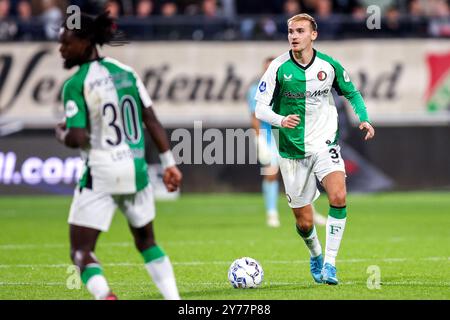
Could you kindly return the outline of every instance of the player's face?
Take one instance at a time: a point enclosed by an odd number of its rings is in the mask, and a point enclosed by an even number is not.
[[[288,26],[288,38],[291,49],[294,51],[300,52],[309,47],[312,46],[312,42],[317,38],[317,31],[312,30],[311,22],[307,20],[301,20],[299,21],[291,21]]]
[[[60,41],[60,48],[59,50],[61,55],[64,60],[64,68],[69,69],[77,65],[79,65],[85,62],[87,57],[90,55],[90,44],[88,40],[78,38],[72,31],[68,30],[64,30],[60,36],[59,43]]]

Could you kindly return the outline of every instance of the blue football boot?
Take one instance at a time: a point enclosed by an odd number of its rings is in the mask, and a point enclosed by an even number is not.
[[[311,274],[315,282],[320,283],[322,283],[322,275],[321,273],[323,265],[323,258],[321,253],[319,256],[310,258],[310,268]]]
[[[322,270],[321,274],[322,278],[322,282],[326,284],[332,285],[336,285],[338,284],[338,280],[336,274],[336,267],[335,267],[329,263],[325,263]]]

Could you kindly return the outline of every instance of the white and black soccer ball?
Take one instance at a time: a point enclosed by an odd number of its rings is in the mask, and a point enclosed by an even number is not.
[[[242,257],[234,261],[229,268],[228,273],[228,278],[231,284],[235,288],[255,288],[259,286],[263,281],[264,273],[262,268],[258,261],[252,258],[248,257]]]

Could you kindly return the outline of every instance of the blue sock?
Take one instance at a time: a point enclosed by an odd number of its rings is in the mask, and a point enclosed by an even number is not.
[[[274,213],[278,211],[277,208],[277,202],[279,194],[278,193],[279,184],[277,180],[273,181],[268,181],[264,180],[262,184],[262,188],[265,202],[266,210],[269,213]]]

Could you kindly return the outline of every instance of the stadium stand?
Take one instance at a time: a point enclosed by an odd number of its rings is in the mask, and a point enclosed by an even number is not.
[[[157,40],[218,40],[222,41],[257,40],[280,40],[285,38],[286,30],[286,18],[300,12],[312,14],[319,21],[321,40],[333,40],[363,38],[450,38],[450,0],[385,0],[381,1],[363,0],[278,0],[266,1],[248,0],[244,1],[228,0],[48,0],[41,1],[33,0],[0,0],[0,41],[31,41],[56,40],[58,28],[64,16],[66,8],[71,5],[78,5],[82,11],[94,14],[106,8],[114,16],[118,18],[118,25],[126,34],[128,39],[148,41]],[[373,14],[370,6],[374,4],[381,10],[381,28],[374,31],[367,28],[367,17]]]

